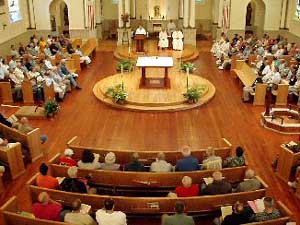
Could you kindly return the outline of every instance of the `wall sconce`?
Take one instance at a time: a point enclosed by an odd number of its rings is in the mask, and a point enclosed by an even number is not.
[[[2,24],[3,28],[4,31],[5,29],[7,25],[8,24]]]

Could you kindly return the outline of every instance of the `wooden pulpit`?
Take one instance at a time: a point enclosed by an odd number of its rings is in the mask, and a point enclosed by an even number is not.
[[[139,53],[144,53],[144,43],[145,35],[141,34],[137,34],[135,35],[136,45],[136,52]]]

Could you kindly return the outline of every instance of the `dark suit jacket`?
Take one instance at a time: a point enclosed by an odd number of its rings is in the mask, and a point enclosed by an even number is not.
[[[207,185],[206,188],[203,189],[201,193],[205,195],[212,195],[223,194],[230,193],[232,192],[232,188],[231,184],[224,180],[220,181],[215,181],[212,183]]]
[[[175,169],[177,171],[192,171],[199,170],[200,168],[199,164],[198,159],[192,156],[187,156],[189,157],[186,157],[177,161]]]

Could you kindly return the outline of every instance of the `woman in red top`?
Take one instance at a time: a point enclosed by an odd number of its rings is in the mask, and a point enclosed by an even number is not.
[[[65,149],[64,154],[64,156],[63,156],[59,159],[59,163],[62,165],[68,166],[72,167],[70,166],[77,166],[77,163],[72,157],[74,153],[72,149]]]
[[[187,197],[198,196],[199,192],[199,188],[198,184],[192,184],[192,178],[187,176],[184,176],[182,180],[182,182],[183,186],[176,187],[175,192],[176,193],[178,197]]]

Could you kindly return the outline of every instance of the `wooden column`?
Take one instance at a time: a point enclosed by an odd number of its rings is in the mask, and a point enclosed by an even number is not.
[[[282,2],[281,15],[280,25],[280,29],[282,29],[286,28],[286,24],[287,10],[287,0],[283,0]]]

